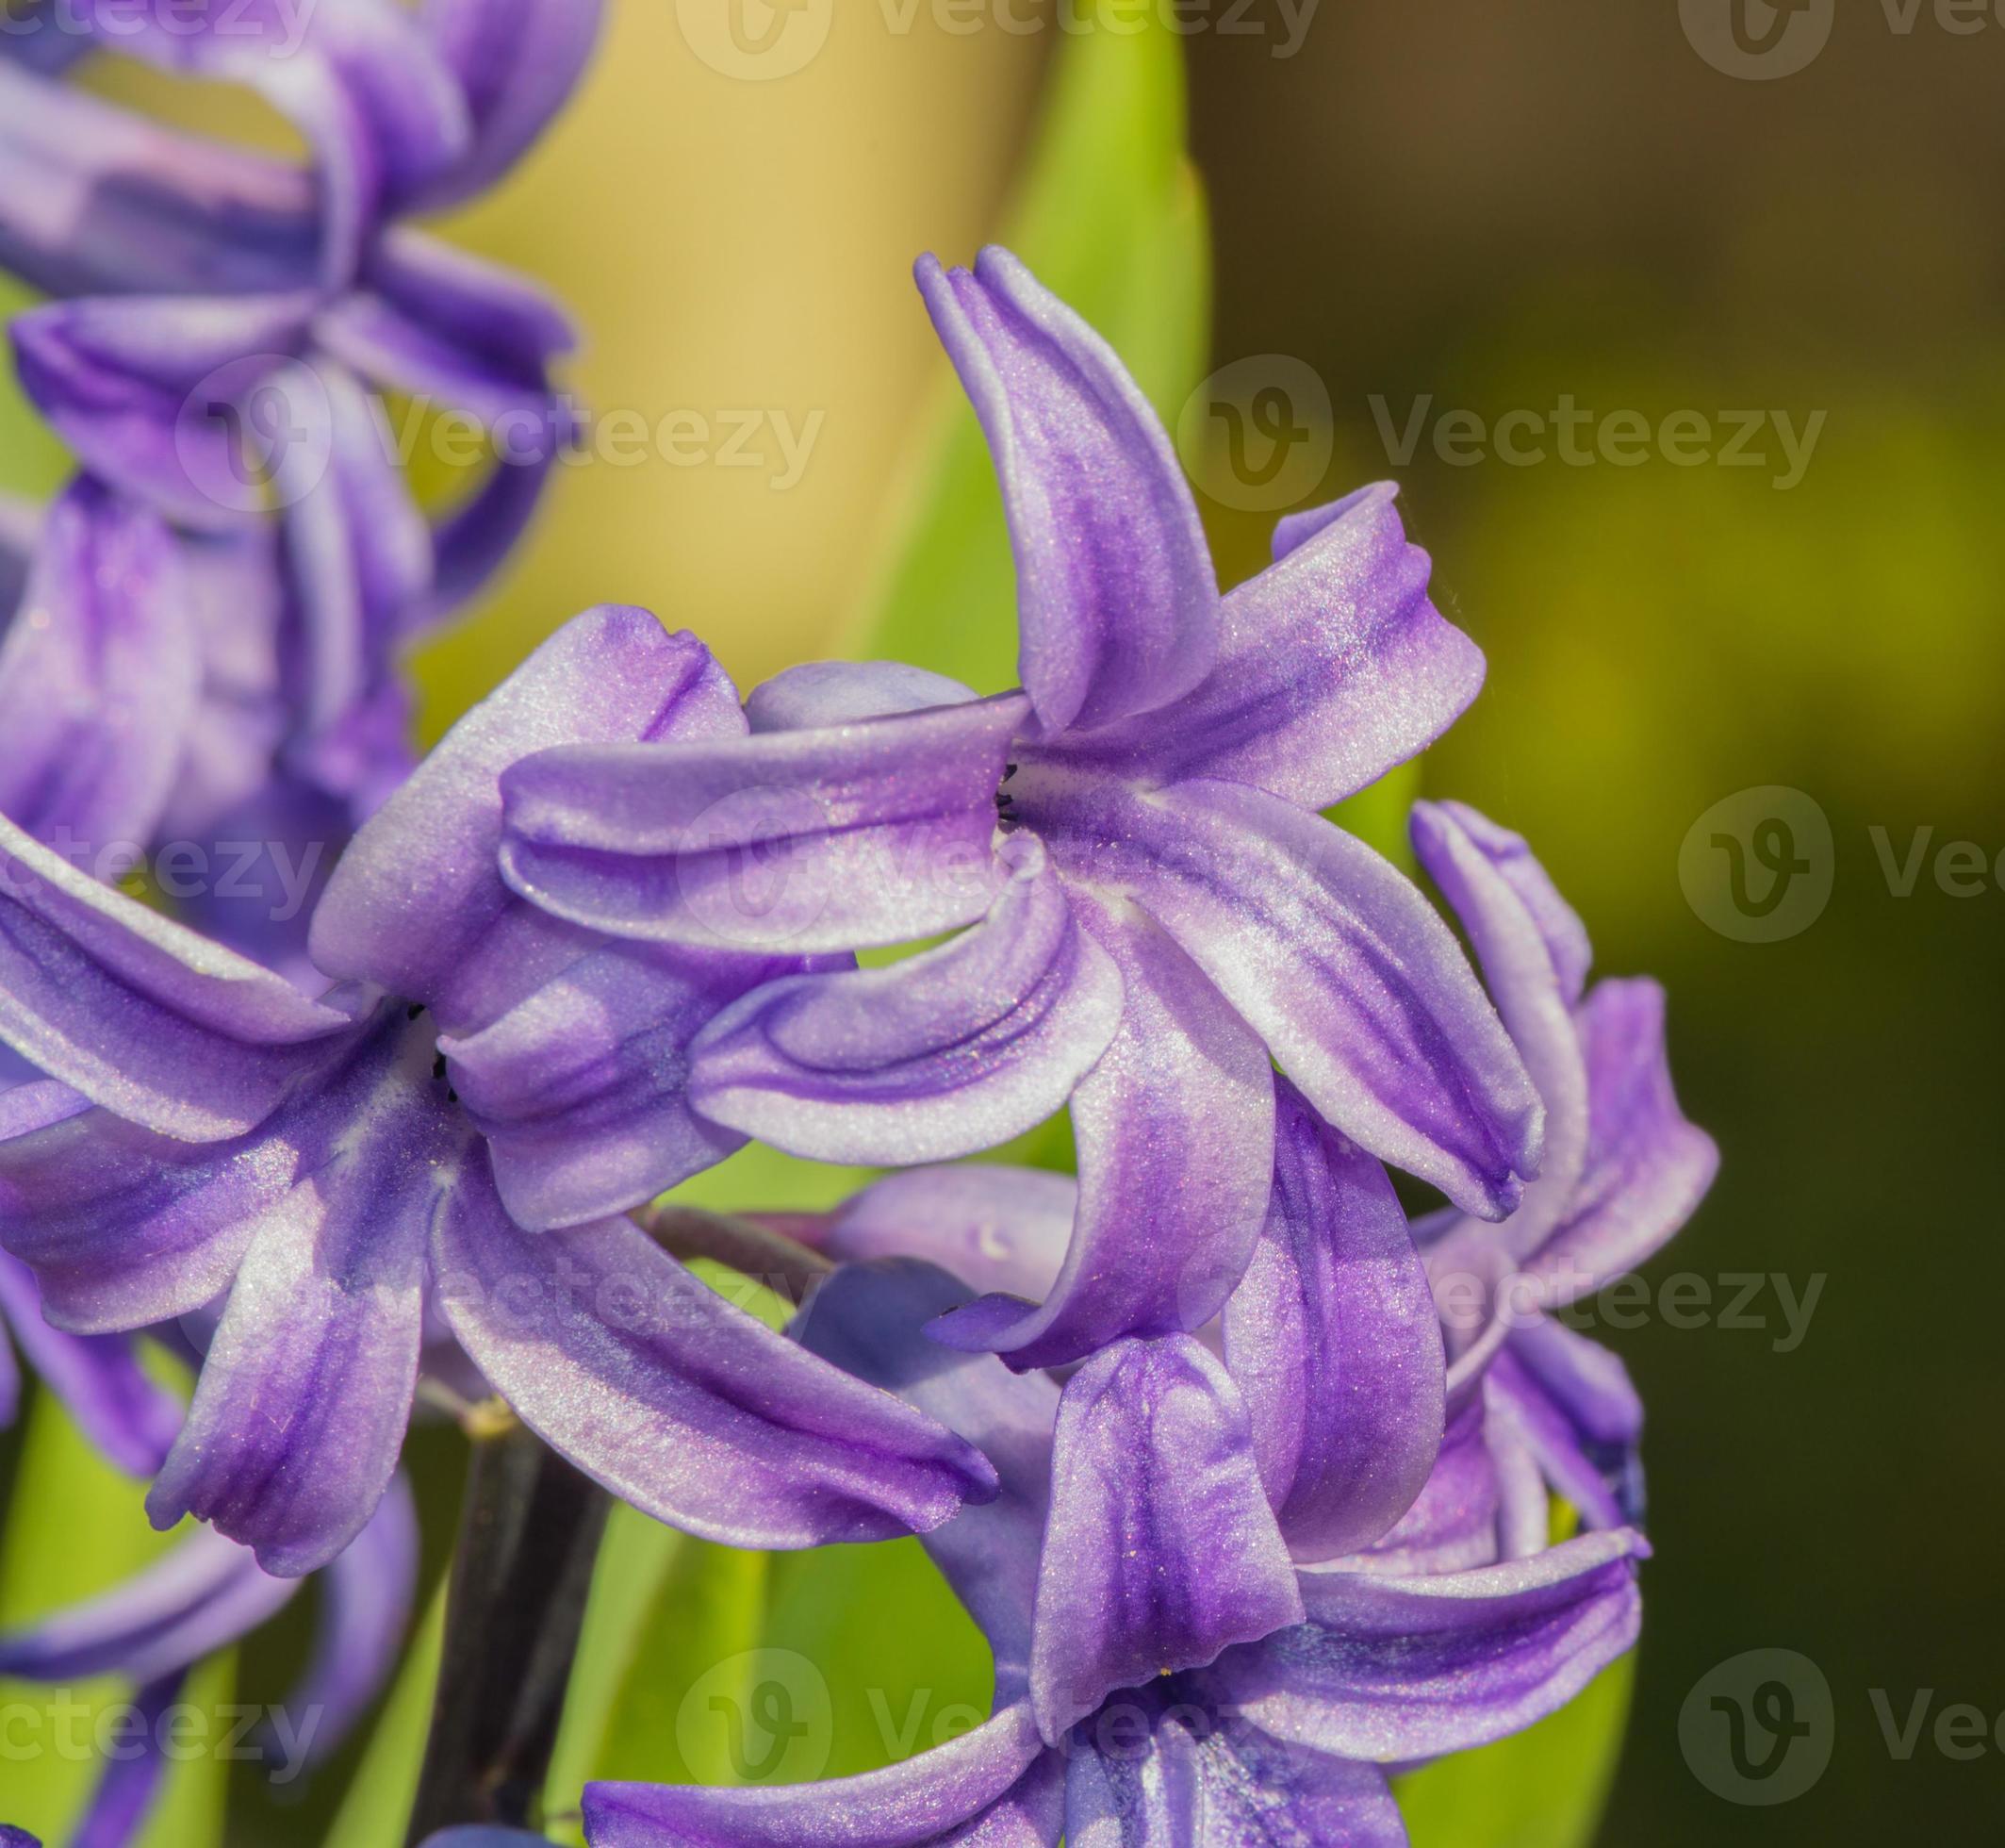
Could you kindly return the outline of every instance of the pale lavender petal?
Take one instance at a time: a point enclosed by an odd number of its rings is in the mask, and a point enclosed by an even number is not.
[[[1405,1579],[1346,1572],[1302,1575],[1308,1623],[1228,1655],[1206,1677],[1246,1721],[1276,1739],[1349,1758],[1404,1764],[1504,1738],[1559,1708],[1635,1642],[1641,1615],[1635,1563],[1649,1553],[1641,1537],[1627,1529],[1582,1537],[1528,1559],[1458,1574]]]
[[[1072,1098],[1080,1179],[1077,1221],[1063,1268],[1041,1308],[1006,1296],[988,1296],[937,1324],[935,1337],[959,1347],[999,1351],[1017,1368],[1068,1364],[1125,1335],[1196,1329],[1217,1314],[1242,1275],[1259,1235],[1271,1183],[1274,1097],[1271,1064],[1258,1041],[1166,934],[1130,908],[1113,914],[1075,892],[1075,909],[1120,966],[1126,998],[1120,1033]]]
[[[1518,1361],[1593,1441],[1605,1444],[1633,1444],[1641,1433],[1644,1406],[1620,1359],[1607,1348],[1543,1315],[1512,1333],[1508,1349]]]
[[[1035,799],[1031,823],[1045,833],[1061,866],[1082,877],[1122,883],[1159,918],[1255,1030],[1322,1115],[1369,1152],[1439,1187],[1467,1211],[1498,1219],[1517,1205],[1523,1177],[1537,1170],[1542,1110],[1523,1065],[1449,930],[1408,880],[1371,848],[1318,817],[1245,785],[1206,781],[1183,784],[1149,800],[1103,778],[1065,778]],[[1053,838],[1043,821],[1048,804],[1066,838]]]
[[[1017,568],[1021,638],[1020,673],[1046,734],[1087,730],[1166,705],[1206,678],[1218,649],[1219,602],[1216,579],[1196,506],[1168,435],[1112,349],[1005,250],[983,250],[972,273],[922,258],[915,274],[932,320],[981,421],[1001,486]]]
[[[1066,1798],[1066,1848],[1405,1848],[1408,1839],[1385,1774],[1380,1768],[1277,1743],[1229,1716],[1216,1716],[1193,1703],[1155,1715],[1142,1740],[1141,1714],[1124,1735],[1118,1725],[1127,1718],[1119,1700],[1080,1732],[1109,1741],[1103,1749],[1076,1750],[1070,1757]]]
[[[1434,1468],[1414,1503],[1396,1525],[1367,1552],[1342,1563],[1349,1569],[1405,1576],[1453,1573],[1493,1563],[1500,1558],[1498,1529],[1502,1493],[1496,1462],[1487,1441],[1485,1395],[1479,1388],[1453,1411]]]
[[[978,696],[961,683],[929,670],[892,661],[863,663],[830,661],[798,665],[758,685],[746,700],[745,711],[754,733],[826,728],[848,724],[866,718],[975,701]]]
[[[408,1423],[421,1345],[426,1223],[468,1133],[435,1095],[420,1036],[386,1031],[340,1081],[351,1130],[256,1226],[206,1357],[183,1433],[147,1500],[148,1514],[163,1529],[190,1513],[255,1549],[266,1571],[293,1577],[327,1564],[362,1530],[386,1493]]]
[[[593,739],[710,736],[744,729],[734,692],[702,644],[686,634],[671,635],[644,609],[607,605],[577,617],[544,643],[497,691],[460,720],[415,774],[366,825],[345,854],[313,919],[313,957],[330,975],[366,978],[404,998],[432,1001],[449,984],[456,968],[511,902],[494,866],[501,822],[501,775],[517,759],[552,745]]]
[[[1058,1389],[1045,1374],[1012,1375],[992,1356],[957,1356],[926,1338],[923,1324],[966,1296],[962,1284],[931,1264],[898,1259],[843,1266],[814,1294],[790,1331],[805,1347],[862,1379],[894,1394],[972,1442],[993,1464],[1000,1486],[994,1500],[969,1509],[925,1537],[927,1550],[983,1631],[994,1658],[998,1707],[1018,1700],[1027,1690],[1041,1553],[1048,1512]]]
[[[1558,965],[1546,920],[1570,915],[1521,839],[1461,805],[1419,803],[1413,809],[1410,831],[1417,856],[1447,898],[1470,935],[1497,1009],[1546,1108],[1545,1142],[1538,1178],[1528,1186],[1518,1209],[1492,1238],[1520,1262],[1537,1249],[1567,1212],[1586,1159],[1588,1126],[1587,1071],[1579,1036],[1574,1030],[1567,978]],[[1585,932],[1564,940],[1566,955],[1586,954]],[[1528,894],[1544,893],[1536,911]]]
[[[40,1068],[131,1121],[189,1140],[222,1140],[260,1122],[324,1050],[314,1044],[351,1026],[348,1013],[313,1001],[281,978],[90,878],[0,817],[0,1037]]]
[[[1585,924],[1555,885],[1522,837],[1494,822],[1468,804],[1450,801],[1417,805],[1431,813],[1430,833],[1436,835],[1454,833],[1488,861],[1492,869],[1531,917],[1542,938],[1565,1004],[1570,1009],[1581,999],[1592,961],[1592,948]]]
[[[973,703],[893,715],[829,728],[763,733],[722,742],[555,750],[516,767],[505,778],[508,833],[501,864],[510,884],[547,912],[611,933],[706,948],[721,946],[811,954],[908,941],[978,919],[996,893],[992,850],[996,797],[1014,736],[1029,715],[1027,698],[1016,693]]]
[[[1504,1558],[1525,1557],[1544,1544],[1550,1523],[1545,1486],[1578,1512],[1583,1528],[1612,1528],[1632,1522],[1640,1510],[1629,1491],[1641,1485],[1633,1452],[1606,1450],[1607,1467],[1587,1452],[1583,1434],[1528,1370],[1507,1349],[1493,1361],[1486,1385],[1494,1452],[1500,1434],[1523,1454],[1539,1481],[1535,1520],[1528,1510],[1521,1534],[1504,1533],[1502,1552]]]
[[[272,374],[283,371],[300,340],[311,303],[298,296],[207,297],[123,296],[55,303],[28,310],[8,323],[22,386],[54,429],[91,472],[189,527],[208,531],[242,522],[260,503],[246,472],[245,441],[275,434],[243,408]]]
[[[283,1703],[286,1712],[319,1715],[311,1740],[303,1748],[306,1764],[320,1764],[335,1754],[388,1683],[399,1663],[417,1591],[420,1533],[408,1478],[399,1471],[370,1520],[353,1543],[326,1568],[317,1586],[322,1603],[318,1614],[313,1653],[300,1679]]]
[[[1598,982],[1576,1015],[1587,1066],[1590,1117],[1585,1170],[1567,1206],[1564,1220],[1529,1266],[1549,1285],[1550,1301],[1560,1306],[1602,1288],[1612,1279],[1641,1264],[1681,1229],[1703,1197],[1717,1170],[1718,1151],[1711,1137],[1684,1118],[1673,1090],[1667,1058],[1664,991],[1647,978]]]
[[[603,10],[601,0],[426,0],[419,13],[420,25],[458,79],[473,124],[472,143],[421,202],[428,210],[463,200],[494,185],[539,136],[574,91],[596,44]]]
[[[1037,1301],[1051,1293],[1072,1237],[1078,1190],[1073,1176],[985,1163],[915,1169],[889,1176],[848,1199],[829,1227],[821,1243],[830,1255],[851,1262],[903,1256],[928,1260],[977,1293],[995,1292]]]
[[[139,850],[151,842],[181,764],[200,686],[200,661],[174,542],[159,520],[83,477],[50,506],[10,624],[0,613],[0,734],[8,743],[0,769],[0,812],[42,840],[58,840],[90,859],[118,843]]]
[[[380,215],[409,198],[463,155],[472,137],[465,98],[448,65],[408,13],[392,0],[344,0],[300,12],[287,0],[237,0],[230,7],[194,11],[164,0],[136,9],[119,0],[73,0],[106,45],[179,74],[239,82],[254,88],[298,126],[313,149],[323,224],[322,271],[330,284],[345,279]]]
[[[289,1186],[295,1156],[259,1134],[222,1146],[189,1145],[146,1131],[88,1106],[41,1129],[0,1142],[0,1231],[8,1250],[35,1271],[47,1314],[65,1329],[84,1334],[148,1327],[196,1310],[227,1287],[247,1245],[252,1225]],[[59,1086],[23,1088],[70,1096]]]
[[[1323,1560],[1357,1551],[1381,1538],[1407,1512],[1428,1479],[1440,1446],[1445,1414],[1445,1361],[1434,1297],[1385,1169],[1324,1126],[1287,1081],[1278,1081],[1274,1191],[1267,1222],[1245,1279],[1225,1308],[1224,1328],[1225,1363],[1247,1405],[1261,1477],[1295,1559]]]
[[[518,466],[548,460],[574,427],[574,415],[552,392],[549,367],[576,345],[576,331],[567,312],[551,295],[531,280],[421,233],[399,227],[371,249],[358,282],[319,310],[312,324],[315,343],[381,388],[471,413],[503,462]]]
[[[886,1769],[828,1783],[735,1789],[594,1783],[584,1792],[585,1831],[592,1848],[1057,1848],[1060,1825],[1054,1762],[1040,1740],[1027,1704],[1018,1704],[957,1740]]]
[[[685,952],[645,946],[617,946],[584,952],[488,1027],[438,1041],[462,1104],[489,1142],[497,1183],[512,1218],[530,1229],[583,1224],[642,1204],[741,1147],[744,1137],[698,1114],[690,1086],[693,1041],[721,1008],[770,978],[798,967],[793,960]]]
[[[270,389],[291,435],[272,471],[275,492],[284,508],[285,569],[292,595],[297,657],[291,670],[299,690],[296,722],[310,737],[337,728],[391,671],[403,612],[429,585],[433,569],[430,531],[378,429],[379,408],[345,369],[322,362],[308,375],[303,370],[281,375]]]
[[[145,1374],[129,1340],[119,1336],[77,1336],[55,1328],[44,1320],[33,1274],[16,1261],[0,1254],[0,1308],[27,1361],[48,1388],[55,1392],[87,1438],[115,1466],[137,1477],[151,1477],[158,1470],[179,1431],[184,1412],[177,1399]],[[0,1426],[8,1423],[12,1408],[0,1409]]]
[[[626,1218],[560,1233],[524,1233],[506,1217],[482,1158],[461,1171],[434,1219],[433,1267],[440,1301],[461,1345],[524,1422],[603,1487],[658,1519],[716,1543],[768,1550],[880,1539],[936,1527],[963,1504],[994,1496],[995,1474],[969,1445],[929,1418],[836,1371],[706,1288]]]
[[[196,1529],[155,1563],[106,1592],[0,1637],[0,1674],[54,1685],[113,1674],[144,1684],[176,1673],[251,1632],[284,1606],[298,1589],[295,1583],[262,1573],[249,1551],[207,1529]]]
[[[1055,1114],[1109,1046],[1121,1020],[1124,986],[1112,959],[1079,925],[1042,847],[1030,836],[1006,840],[997,856],[1008,881],[983,922],[945,945],[886,967],[783,978],[748,995],[712,1021],[694,1044],[689,1102],[702,1116],[792,1154],[834,1163],[902,1166],[943,1161],[997,1146]]]
[[[1159,1674],[1208,1664],[1232,1643],[1257,1640],[1301,1621],[1303,1606],[1289,1554],[1260,1483],[1246,1411],[1222,1364],[1192,1337],[1119,1343],[1089,1361],[1067,1384],[1060,1401],[1054,1443],[1051,1502],[1037,1598],[1031,1684],[1040,1727],[1053,1743],[1115,1689],[1143,1686]]]
[[[1205,776],[1251,784],[1306,809],[1323,809],[1373,783],[1439,736],[1471,702],[1482,685],[1486,662],[1472,641],[1443,618],[1426,595],[1430,566],[1426,553],[1406,542],[1394,504],[1395,486],[1379,483],[1327,508],[1281,522],[1273,567],[1224,597],[1218,663],[1207,678],[1174,706],[1078,743],[1078,751],[1163,783]]]
[[[319,253],[313,179],[299,166],[256,156],[247,149],[176,132],[67,83],[46,81],[0,56],[0,166],[10,177],[0,192],[0,264],[44,295],[280,293],[311,287]],[[46,44],[66,36],[53,29],[34,35]]]

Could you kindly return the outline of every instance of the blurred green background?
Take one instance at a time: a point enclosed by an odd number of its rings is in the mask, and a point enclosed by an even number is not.
[[[1959,1841],[1996,1836],[2003,1739],[1974,1761],[1887,1749],[1872,1698],[2005,1709],[1998,1576],[1998,1065],[2005,891],[1949,896],[1931,869],[1947,842],[2005,850],[2005,526],[1995,507],[2005,470],[2005,25],[1953,34],[1925,6],[1904,35],[1876,8],[1846,8],[1819,57],[1781,81],[1735,81],[1699,56],[1673,0],[1596,9],[1561,0],[1229,13],[1222,0],[1186,40],[1191,147],[1210,211],[1208,360],[1195,195],[1162,160],[1160,112],[1106,58],[1074,100],[1074,139],[1044,153],[1031,241],[1056,252],[1173,419],[1201,372],[1239,362],[1250,417],[1264,381],[1288,387],[1289,501],[1232,467],[1226,419],[1200,398],[1186,445],[1228,580],[1256,569],[1274,513],[1388,474],[1402,481],[1408,530],[1436,555],[1436,598],[1489,652],[1487,693],[1424,767],[1430,791],[1465,798],[1528,834],[1592,927],[1602,969],[1665,980],[1681,1097],[1726,1157],[1713,1198],[1649,1276],[1708,1279],[1713,1313],[1612,1335],[1647,1395],[1653,1541],[1635,1704],[1602,1838],[1606,1843]],[[629,600],[701,633],[744,685],[795,660],[889,637],[1001,684],[1010,651],[996,625],[995,538],[930,557],[906,544],[941,480],[987,485],[907,273],[921,249],[962,259],[1012,217],[1052,71],[1088,41],[884,8],[845,3],[818,57],[781,82],[741,82],[695,56],[667,0],[616,0],[607,43],[579,103],[505,189],[450,224],[449,235],[539,276],[573,304],[587,338],[572,378],[599,412],[697,413],[717,433],[708,458],[563,469],[545,517],[492,602],[418,661],[431,735],[577,608]],[[1832,1690],[1836,1749],[1816,1788],[1784,1807],[1738,1808],[1705,1790],[1679,1748],[1680,1708],[1715,1663],[1768,1645],[1810,1656]],[[1830,818],[1832,897],[1815,924],[1782,942],[1738,942],[1702,923],[1679,880],[1686,832],[1720,798],[1770,784],[1804,791]],[[1585,466],[1545,460],[1445,459],[1434,419],[1550,412],[1564,394],[1596,418],[1703,416],[1778,410],[1817,441],[1791,487],[1771,422],[1750,444],[1774,466],[1678,465],[1653,438]],[[627,1533],[650,1655],[700,1624],[733,1634],[728,1588],[764,1572]],[[912,1686],[935,1682],[954,1613],[906,1578],[899,1632]],[[844,1609],[843,1576],[899,1567],[783,1561],[772,1608]],[[1765,1328],[1717,1325],[1743,1273],[1780,1274],[1816,1312],[1793,1346],[1772,1284],[1747,1307]],[[56,456],[10,413],[0,486],[45,486]],[[1504,1817],[1482,1839],[1542,1848],[1571,1839],[1559,1808]],[[238,1840],[319,1840],[239,1786]],[[764,467],[724,466],[721,420],[756,410]],[[454,1441],[432,1432],[417,1452],[449,1519]],[[1900,858],[1932,829],[1911,895],[1891,891],[1870,829]],[[774,416],[814,436],[797,480],[782,487]],[[253,1643],[245,1671],[268,1693],[299,1640]],[[1418,445],[1403,464],[1386,442],[1425,398]],[[645,1719],[668,1748],[673,1702]]]

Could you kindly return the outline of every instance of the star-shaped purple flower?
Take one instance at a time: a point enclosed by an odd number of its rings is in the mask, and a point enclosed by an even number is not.
[[[798,961],[607,944],[516,900],[496,873],[502,770],[526,752],[573,742],[742,735],[737,694],[699,643],[635,609],[604,608],[576,619],[457,727],[355,838],[313,916],[311,949],[337,989],[321,999],[85,877],[0,818],[0,1035],[51,1079],[6,1094],[10,1136],[0,1144],[0,1242],[36,1273],[51,1320],[78,1334],[141,1328],[189,1314],[227,1292],[185,1427],[148,1499],[160,1526],[192,1513],[255,1547],[267,1571],[292,1576],[328,1562],[366,1524],[396,1465],[427,1334],[450,1334],[524,1421],[614,1493],[661,1519],[724,1543],[768,1548],[883,1537],[932,1526],[994,1487],[987,1463],[934,1422],[829,1367],[711,1293],[621,1213],[736,1146],[734,1135],[692,1115],[683,1095],[689,1040],[719,1006]]]
[[[593,1784],[584,1795],[591,1848],[945,1848],[947,1843],[1173,1843],[1243,1840],[1391,1845],[1406,1840],[1385,1771],[1503,1737],[1556,1708],[1634,1642],[1639,1616],[1634,1562],[1647,1550],[1634,1532],[1605,1532],[1488,1571],[1404,1577],[1301,1566],[1289,1553],[1298,1515],[1263,1463],[1262,1406],[1242,1396],[1228,1368],[1189,1335],[1122,1341],[1097,1355],[1060,1391],[1044,1375],[1010,1376],[991,1359],[944,1356],[920,1326],[965,1293],[945,1272],[907,1261],[838,1271],[804,1319],[806,1343],[975,1435],[997,1465],[1003,1495],[929,1536],[929,1549],[989,1638],[995,1658],[995,1715],[977,1731],[888,1770],[828,1784],[740,1789]],[[1304,1505],[1318,1546],[1340,1500],[1317,1494]]]
[[[690,1097],[701,1115],[806,1157],[891,1165],[942,1161],[996,1145],[1071,1103],[1082,1182],[1068,1260],[1041,1304],[994,1297],[951,1317],[941,1338],[1002,1352],[1019,1368],[1069,1363],[1120,1336],[1199,1328],[1221,1309],[1255,1249],[1272,1177],[1274,1062],[1356,1144],[1440,1186],[1468,1212],[1503,1216],[1537,1167],[1541,1107],[1521,1064],[1447,927],[1395,867],[1318,814],[1418,751],[1456,718],[1479,687],[1481,655],[1428,602],[1426,557],[1405,542],[1387,487],[1282,522],[1271,569],[1222,600],[1191,494],[1165,433],[1109,348],[1004,251],[989,250],[972,274],[921,263],[919,285],[987,430],[1007,503],[1019,573],[1024,690],[988,699],[912,667],[824,665],[787,672],[751,695],[749,737],[551,751],[508,774],[505,874],[515,888],[552,914],[639,941],[819,952],[887,945],[973,924],[953,941],[887,968],[801,975],[767,986],[721,1015],[697,1043]]]

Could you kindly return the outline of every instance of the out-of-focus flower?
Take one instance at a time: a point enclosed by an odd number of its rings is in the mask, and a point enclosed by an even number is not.
[[[819,665],[781,675],[748,701],[751,736],[554,751],[508,775],[507,879],[551,914],[638,940],[816,952],[888,945],[972,923],[956,940],[887,968],[803,975],[762,989],[718,1017],[698,1043],[691,1098],[705,1116],[803,1156],[903,1166],[993,1147],[1071,1103],[1082,1182],[1068,1258],[1040,1305],[1000,1296],[971,1305],[943,1325],[940,1338],[1030,1367],[1072,1362],[1119,1336],[1195,1328],[1216,1314],[1243,1272],[1261,1229],[1273,1166],[1273,1062],[1357,1146],[1438,1183],[1469,1212],[1502,1217],[1537,1167],[1541,1107],[1522,1066],[1448,928],[1393,866],[1317,814],[1412,755],[1453,721],[1480,685],[1482,656],[1428,602],[1426,557],[1405,542],[1387,487],[1282,522],[1271,569],[1222,600],[1193,503],[1167,436],[1109,348],[1005,252],[987,251],[973,274],[922,263],[919,284],[990,437],[1016,547],[1025,690],[990,698],[911,667]]]
[[[57,1687],[113,1675],[134,1684],[133,1705],[143,1724],[123,1729],[132,1749],[111,1756],[72,1840],[90,1848],[122,1848],[140,1836],[168,1767],[165,1717],[181,1699],[188,1675],[204,1658],[235,1643],[275,1615],[300,1590],[300,1580],[271,1577],[259,1569],[250,1552],[208,1529],[197,1529],[156,1564],[107,1592],[0,1636],[0,1675]],[[315,1646],[304,1674],[250,1748],[285,1783],[332,1757],[386,1685],[401,1653],[415,1595],[419,1532],[408,1485],[400,1475],[359,1536],[320,1576]]]
[[[10,330],[24,387],[95,482],[169,518],[188,537],[181,609],[143,605],[153,630],[125,629],[125,657],[182,651],[140,718],[110,685],[107,726],[124,779],[173,796],[173,825],[186,838],[278,841],[295,854],[316,841],[328,857],[411,767],[399,657],[412,637],[475,591],[514,543],[570,424],[549,369],[573,339],[563,311],[529,284],[410,228],[407,219],[467,200],[506,173],[568,95],[591,51],[601,11],[597,0],[442,0],[412,11],[386,0],[189,8],[174,0],[64,3],[18,10],[0,44],[0,262],[54,301],[17,316]],[[176,74],[248,84],[292,119],[310,148],[304,165],[170,129],[78,89],[67,79],[97,54],[127,56]],[[485,484],[436,526],[418,509],[381,393],[472,416],[497,456]],[[211,901],[195,912],[255,949],[274,933]],[[41,683],[0,662],[0,705],[34,698]],[[76,832],[94,850],[148,833]],[[0,811],[28,822],[0,769]],[[88,630],[67,623],[53,645],[79,651]]]
[[[585,1790],[586,1834],[595,1848],[906,1848],[972,1840],[1031,1843],[1265,1840],[1389,1845],[1406,1840],[1385,1771],[1500,1738],[1557,1708],[1634,1642],[1640,1617],[1635,1563],[1648,1549],[1633,1531],[1603,1532],[1487,1571],[1404,1576],[1296,1566],[1286,1543],[1297,1517],[1263,1465],[1259,1412],[1244,1402],[1226,1368],[1189,1335],[1119,1342],[1058,1388],[1045,1376],[1010,1376],[990,1358],[945,1358],[920,1327],[966,1293],[945,1273],[908,1261],[839,1271],[817,1297],[800,1332],[809,1345],[976,1436],[998,1467],[1004,1493],[928,1537],[928,1548],[989,1638],[995,1658],[995,1714],[977,1731],[890,1769],[832,1783],[745,1789],[599,1784]],[[1331,1502],[1310,1513],[1311,1530],[1326,1531]]]
[[[733,1147],[736,1138],[692,1115],[683,1094],[689,1038],[726,1001],[799,963],[788,958],[606,944],[513,899],[497,873],[501,770],[527,751],[571,741],[731,735],[746,725],[734,689],[700,644],[634,609],[600,608],[570,622],[457,727],[355,838],[314,914],[310,947],[336,989],[322,999],[85,877],[0,819],[0,1035],[51,1078],[7,1094],[13,1136],[0,1144],[0,1243],[35,1271],[51,1320],[80,1334],[147,1327],[193,1312],[227,1292],[184,1428],[148,1499],[159,1526],[193,1513],[255,1548],[265,1569],[289,1577],[329,1562],[370,1518],[397,1463],[431,1310],[524,1422],[612,1491],[658,1518],[725,1543],[768,1548],[879,1538],[931,1526],[994,1486],[980,1455],[926,1416],[828,1366],[713,1294],[621,1213]]]
[[[1438,1568],[1529,1556],[1546,1543],[1549,1487],[1595,1529],[1641,1520],[1640,1401],[1618,1357],[1546,1313],[1588,1298],[1652,1255],[1685,1223],[1707,1191],[1717,1167],[1717,1147],[1680,1112],[1668,1066],[1664,990],[1650,979],[1609,979],[1586,988],[1591,951],[1586,928],[1520,838],[1460,803],[1419,803],[1411,824],[1416,851],[1467,928],[1502,1015],[1548,1108],[1545,1166],[1510,1219],[1489,1226],[1449,1211],[1415,1227],[1451,1338],[1448,1440],[1433,1483],[1374,1562],[1389,1570]]]

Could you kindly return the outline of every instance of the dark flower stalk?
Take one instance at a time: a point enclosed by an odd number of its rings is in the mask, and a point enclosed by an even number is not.
[[[555,1741],[610,1498],[527,1428],[510,1419],[472,1434],[468,1485],[449,1592],[445,1642],[425,1759],[406,1840],[414,1844],[452,1824],[539,1825],[540,1797]]]

